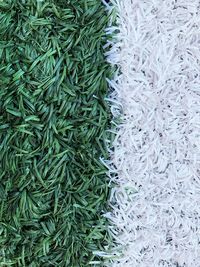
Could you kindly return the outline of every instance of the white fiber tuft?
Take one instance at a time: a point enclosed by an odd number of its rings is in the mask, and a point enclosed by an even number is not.
[[[106,214],[115,226],[111,231],[117,244],[113,253],[113,259],[108,266],[115,267],[200,267],[200,13],[199,0],[116,0],[112,2],[118,13],[117,26],[108,28],[108,33],[118,30],[117,39],[113,42],[111,51],[107,53],[108,62],[118,65],[120,72],[110,84],[114,91],[109,98],[112,104],[113,116],[119,116],[119,103],[121,103],[123,110],[122,118],[123,122],[119,125],[110,162],[105,163],[110,166],[111,176],[116,185],[111,197],[112,213]],[[112,175],[115,171],[117,175]]]

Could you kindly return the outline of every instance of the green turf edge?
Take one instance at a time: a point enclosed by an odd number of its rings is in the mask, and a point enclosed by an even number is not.
[[[28,266],[32,267],[43,266],[56,266],[83,267],[91,266],[90,261],[97,261],[102,266],[102,259],[94,255],[93,251],[105,249],[111,242],[111,238],[107,230],[109,222],[102,216],[108,208],[108,202],[110,190],[106,176],[106,169],[98,158],[103,157],[108,158],[105,142],[107,135],[106,129],[110,127],[111,116],[109,108],[105,98],[109,89],[105,78],[112,75],[110,67],[105,61],[103,47],[106,38],[104,32],[108,19],[103,6],[98,0],[41,1],[29,0],[6,0],[0,3],[0,141],[0,266]]]

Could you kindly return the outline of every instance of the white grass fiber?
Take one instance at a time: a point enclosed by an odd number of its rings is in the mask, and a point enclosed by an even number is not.
[[[110,84],[116,90],[111,94],[113,115],[116,116],[116,103],[120,102],[123,108],[122,118],[123,122],[119,125],[110,162],[108,163],[112,180],[117,184],[111,198],[113,212],[105,215],[114,223],[115,228],[111,230],[116,242],[115,253],[118,257],[112,260],[108,266],[118,267],[200,267],[200,5],[198,0],[113,0],[112,3],[118,12],[117,27],[111,27],[108,32],[118,29],[117,40],[107,55],[110,64],[117,64],[121,72]],[[118,253],[122,249],[123,254]]]

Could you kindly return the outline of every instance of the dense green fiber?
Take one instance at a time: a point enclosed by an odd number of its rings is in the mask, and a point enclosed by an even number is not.
[[[110,118],[109,111],[104,99],[107,92],[106,77],[110,72],[103,55],[104,29],[108,19],[100,0],[0,0],[0,7],[0,266],[50,267],[52,266],[87,267],[91,261],[99,261],[98,257],[93,256],[93,251],[103,249],[108,243],[107,223],[101,214],[106,210],[109,191],[104,168],[99,159],[101,157],[107,157],[105,146],[105,130],[108,126]]]

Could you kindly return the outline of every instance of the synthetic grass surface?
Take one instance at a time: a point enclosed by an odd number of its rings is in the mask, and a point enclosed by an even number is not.
[[[106,137],[105,130],[108,126],[110,118],[109,111],[104,99],[107,92],[107,86],[106,77],[110,75],[109,67],[106,63],[103,55],[104,31],[108,19],[100,0],[51,0],[46,1],[26,0],[0,1],[0,266],[29,266],[34,267],[67,266],[71,267],[90,266],[88,262],[100,260],[93,256],[93,251],[103,249],[110,239],[106,231],[107,221],[100,215],[106,210],[109,191],[106,179],[105,169],[98,158],[107,156],[104,141]]]
[[[111,195],[112,212],[109,216],[113,226],[113,236],[116,242],[112,253],[117,256],[112,259],[107,266],[114,267],[181,267],[200,266],[200,207],[199,203],[200,177],[200,137],[199,133],[200,115],[199,73],[200,39],[199,0],[190,1],[184,0],[178,1],[170,0],[142,1],[124,0],[112,2],[116,11],[116,24],[113,28],[117,35],[108,57],[109,61],[119,67],[119,73],[110,83],[115,91],[111,97],[111,110],[116,110],[116,102],[122,109],[121,116],[117,128],[117,132],[109,162],[112,181],[116,184]]]

